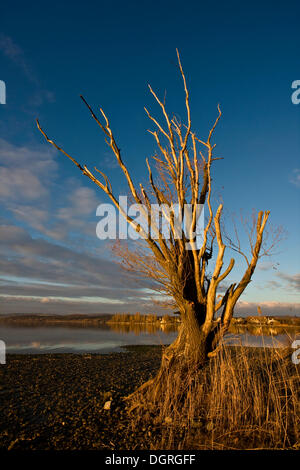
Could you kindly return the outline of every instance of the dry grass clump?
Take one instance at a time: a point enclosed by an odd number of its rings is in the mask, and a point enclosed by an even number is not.
[[[153,436],[151,445],[153,449],[277,449],[300,448],[300,368],[291,361],[291,349],[231,347],[223,345],[218,355],[214,358],[201,370],[196,373],[192,370],[184,373],[184,381],[181,371],[167,374],[164,379],[165,383],[161,394],[153,401],[153,390],[134,397],[136,408],[133,427],[143,424],[148,430],[150,422]]]

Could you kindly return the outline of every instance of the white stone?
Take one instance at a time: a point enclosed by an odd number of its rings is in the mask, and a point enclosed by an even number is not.
[[[111,401],[107,401],[106,403],[105,401],[104,408],[105,410],[109,410],[111,407]]]

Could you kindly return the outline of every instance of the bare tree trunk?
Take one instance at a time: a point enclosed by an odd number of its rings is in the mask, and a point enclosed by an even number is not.
[[[154,404],[163,401],[163,396],[167,393],[172,395],[172,393],[178,394],[178,384],[185,384],[187,376],[193,376],[204,367],[209,359],[208,355],[212,347],[210,335],[205,335],[202,328],[202,319],[205,318],[205,306],[201,304],[195,304],[192,302],[184,302],[181,306],[181,315],[182,321],[178,331],[178,335],[174,342],[167,347],[163,352],[160,367],[156,376],[145,383],[126,399],[132,403],[131,410],[150,402]]]
[[[200,367],[204,364],[207,359],[208,348],[207,337],[204,333],[202,327],[206,314],[206,309],[205,305],[191,302],[187,302],[184,306],[182,316],[181,314],[182,322],[182,332],[179,336],[179,342],[183,350],[181,360],[188,365],[195,368]]]

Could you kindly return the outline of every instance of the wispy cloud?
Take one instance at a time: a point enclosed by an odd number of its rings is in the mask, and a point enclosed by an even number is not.
[[[300,170],[299,168],[295,168],[297,169],[294,169],[290,178],[290,182],[295,185],[295,186],[300,187]]]
[[[37,203],[24,205],[11,204],[7,207],[17,220],[44,235],[54,240],[67,241],[70,232],[83,236],[88,236],[96,238],[96,219],[95,215],[96,209],[100,201],[96,196],[95,191],[89,188],[84,188],[76,181],[72,183],[79,186],[71,189],[71,182],[67,180],[66,185],[69,193],[60,195],[60,200],[64,203],[63,207],[58,208],[54,207],[49,207],[45,208],[45,204],[37,205]]]
[[[58,166],[55,159],[56,153],[47,147],[40,147],[32,148],[14,145],[0,138],[0,200],[5,208],[12,214],[17,221],[52,239],[59,240],[66,240],[70,232],[77,231],[78,234],[96,237],[95,233],[96,223],[95,213],[97,207],[101,201],[94,189],[83,187],[78,179],[70,178],[64,181],[63,187],[59,186],[56,179]],[[52,203],[59,200],[58,206]],[[90,216],[94,216],[94,220],[89,220]]]
[[[273,262],[265,261],[266,262],[262,262],[258,265],[257,269],[261,271],[267,271],[271,269],[276,270],[277,270],[279,265],[281,265],[277,262]]]
[[[74,285],[83,287],[86,296],[89,288],[107,288],[111,290],[121,288],[124,283],[127,288],[136,286],[136,280],[124,275],[120,280],[120,269],[118,265],[108,259],[101,258],[99,255],[86,253],[83,246],[81,251],[57,244],[51,241],[40,238],[34,238],[23,228],[8,224],[1,226],[0,235],[0,272],[8,279],[19,278],[22,285],[26,284],[26,279],[36,279],[39,286],[49,282],[53,288],[53,282],[56,288]],[[93,295],[97,294],[94,289]]]
[[[53,92],[43,89],[39,79],[36,73],[33,69],[22,48],[17,44],[16,44],[12,38],[3,34],[0,34],[0,52],[9,60],[20,70],[30,83],[34,85],[35,89],[34,93],[31,97],[30,102],[32,107],[36,108],[40,106],[45,102],[52,102],[55,100]]]
[[[147,290],[147,300],[145,300],[145,288],[151,285],[145,281],[138,282],[132,277],[120,272],[119,266],[111,260],[59,245],[41,238],[32,238],[28,232],[23,228],[8,224],[0,226],[0,290],[1,304],[0,313],[11,312],[36,312],[40,311],[49,312],[105,312],[114,311],[119,308],[148,311],[151,304],[151,292]]]
[[[86,222],[85,217],[91,213],[95,214],[96,209],[100,202],[100,199],[96,197],[95,191],[89,188],[83,187],[79,185],[78,187],[72,188],[68,194],[67,198],[66,205],[57,211],[57,218],[59,222],[64,224],[67,227],[80,227],[83,229]],[[93,231],[95,234],[95,226]]]
[[[52,241],[41,238],[33,238],[26,229],[6,223],[0,226],[0,283],[1,308],[0,313],[9,312],[39,312],[82,313],[126,311],[136,311],[149,312],[153,307],[153,299],[155,294],[148,289],[152,286],[146,281],[141,280],[137,282],[136,278],[128,276],[120,271],[119,266],[112,261],[99,255],[92,254],[72,248],[59,245]],[[236,310],[236,315],[252,315],[257,313],[257,306],[260,305],[264,315],[300,315],[300,304],[296,303],[267,301],[263,302],[253,302],[239,301]],[[284,273],[276,273],[282,278],[278,281],[278,285],[291,285],[295,290],[299,284],[299,275],[288,275]]]
[[[300,273],[292,274],[288,274],[281,272],[279,272],[275,275],[279,278],[284,282],[285,288],[298,291],[300,294]]]
[[[40,179],[42,175],[50,175],[54,175],[57,165],[54,159],[54,152],[50,149],[30,149],[24,146],[18,146],[11,144],[3,139],[0,139],[0,198],[7,203],[15,201],[31,201],[39,199],[48,194],[48,189],[46,185],[42,183]]]
[[[276,279],[273,278],[266,282],[265,286],[262,288],[267,288],[278,291],[280,290],[291,294],[300,293],[300,273],[293,274],[289,274],[279,271],[275,273]]]
[[[26,296],[7,296],[3,297],[1,296],[1,303],[0,314],[19,313],[56,313],[71,314],[82,313],[80,314],[103,313],[130,312],[156,313],[161,311],[157,308],[153,309],[153,302],[142,302],[137,295],[136,300],[133,302],[127,300],[113,301],[103,298],[99,301],[89,300],[83,298],[79,301],[72,298],[49,298],[49,301],[43,301],[43,298]]]
[[[25,58],[25,55],[22,49],[13,41],[11,37],[1,34],[0,37],[0,51],[19,68],[20,68],[29,81],[37,85],[39,84],[37,79],[30,66],[28,62]]]
[[[238,301],[236,308],[236,315],[246,316],[249,315],[257,315],[257,307],[260,306],[262,310],[262,315],[300,315],[300,303],[279,302],[273,301],[254,302]]]

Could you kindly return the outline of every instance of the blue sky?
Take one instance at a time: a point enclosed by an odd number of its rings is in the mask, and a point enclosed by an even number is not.
[[[280,245],[275,256],[262,260],[250,286],[241,299],[240,312],[253,313],[259,303],[266,313],[300,313],[299,287],[300,125],[300,105],[291,103],[292,82],[300,78],[299,55],[300,46],[299,23],[300,5],[297,1],[280,2],[255,1],[247,6],[241,2],[204,2],[200,1],[128,2],[12,2],[2,5],[0,28],[0,79],[6,82],[7,103],[0,106],[0,312],[95,312],[153,310],[153,297],[143,284],[127,278],[111,258],[107,243],[96,239],[96,207],[101,202],[108,202],[105,196],[69,162],[47,145],[33,122],[37,116],[48,134],[81,162],[104,170],[109,176],[117,194],[127,194],[126,185],[101,134],[79,98],[80,93],[95,107],[101,106],[109,117],[124,158],[136,181],[145,181],[145,157],[151,156],[155,148],[143,106],[158,116],[159,110],[146,87],[149,82],[161,97],[166,93],[167,109],[179,116],[184,116],[184,99],[182,85],[176,63],[176,47],[180,52],[190,92],[193,127],[204,138],[217,113],[216,106],[220,103],[223,115],[215,135],[218,154],[225,159],[217,162],[214,169],[215,194],[222,197],[226,211],[250,213],[252,209],[271,211],[270,223],[284,226],[288,236]],[[242,260],[237,260],[237,267],[231,279],[239,279],[243,268]]]

